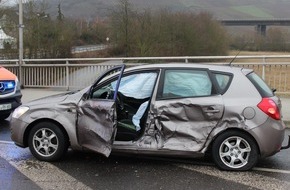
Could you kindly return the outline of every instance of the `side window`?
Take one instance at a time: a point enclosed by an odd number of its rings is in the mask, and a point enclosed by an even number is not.
[[[142,99],[151,97],[152,92],[154,87],[157,75],[157,73],[153,72],[150,72],[146,73],[137,73],[129,75],[122,77],[119,87],[118,92],[122,93],[123,95],[127,97],[131,97],[137,99]],[[115,90],[117,79],[116,79],[112,81],[95,90],[93,94],[92,98],[105,99],[112,99],[112,95]]]
[[[232,79],[232,75],[231,74],[223,73],[213,73],[213,75],[215,78],[217,82],[217,84],[222,94],[226,91],[229,86]]]
[[[110,83],[106,85],[105,85],[100,88],[95,89],[92,94],[92,99],[113,99],[113,89],[111,83]]]
[[[109,84],[98,87],[98,85],[102,83],[106,78],[108,78],[112,77],[113,74],[117,73],[116,78],[115,76],[117,83],[116,81],[115,89],[118,89],[121,80],[121,76],[123,75],[124,70],[126,66],[124,65],[121,65],[114,67],[107,71],[105,73],[98,77],[98,78],[91,87],[89,92],[88,96],[84,96],[85,100],[86,98],[95,99],[97,98],[102,99],[112,99],[116,100],[117,96],[117,91],[112,93],[111,93],[112,91],[109,85]]]
[[[119,88],[119,92],[128,97],[132,97],[138,99],[142,99],[151,97],[152,92],[154,87],[157,75],[157,73],[153,73],[147,72],[149,73],[138,73],[122,77],[121,82]],[[113,88],[115,86],[115,82],[111,82]]]
[[[193,97],[208,96],[212,94],[212,83],[209,76],[207,71],[201,70],[166,70],[164,76],[164,82],[162,91],[159,95],[161,99],[178,98]]]

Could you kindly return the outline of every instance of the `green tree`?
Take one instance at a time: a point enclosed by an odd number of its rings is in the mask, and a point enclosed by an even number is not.
[[[33,1],[31,1],[25,5],[25,20],[24,37],[25,35],[24,41],[25,57],[30,58],[58,58],[71,57],[71,49],[75,40],[75,30],[71,21],[65,19],[62,13],[60,5],[58,7],[58,15],[57,19],[52,19],[46,11],[46,4],[37,4]]]

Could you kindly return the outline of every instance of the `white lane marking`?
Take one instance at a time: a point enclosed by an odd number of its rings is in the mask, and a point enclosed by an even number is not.
[[[190,170],[204,174],[211,176],[212,176],[230,181],[244,185],[259,189],[270,189],[281,190],[290,189],[290,182],[284,181],[266,176],[261,175],[253,172],[234,172],[222,171],[218,170],[215,166],[209,167],[211,166],[199,166],[180,164],[176,164],[176,166],[182,168]]]
[[[263,168],[258,168],[256,167],[252,169],[255,171],[261,171],[266,172],[279,173],[286,174],[290,174],[290,171],[288,170],[281,170],[277,169]]]
[[[10,141],[1,141],[0,139],[0,144],[13,144],[14,146],[14,142]]]
[[[55,189],[70,190],[74,189],[83,190],[91,190],[91,188],[80,182],[76,179],[53,165],[47,162],[42,162],[37,160],[32,157],[28,149],[23,149],[10,144],[11,143],[2,143],[0,146],[0,156],[6,160],[14,167],[23,174],[36,184],[42,189],[47,190]]]

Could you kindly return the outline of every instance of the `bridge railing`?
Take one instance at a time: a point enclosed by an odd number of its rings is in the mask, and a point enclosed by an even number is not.
[[[97,77],[99,75],[106,70],[117,65],[125,63],[131,66],[143,64],[156,63],[166,62],[167,63],[172,62],[216,64],[223,65],[227,65],[235,58],[235,61],[231,65],[254,69],[256,73],[260,75],[271,87],[277,89],[277,93],[286,94],[290,94],[290,55],[270,55],[268,56],[236,56],[238,57],[232,56],[202,56],[192,57],[188,56],[182,57],[141,57],[119,58],[83,58],[61,59],[24,59],[24,64],[20,65],[18,64],[18,60],[0,60],[0,65],[5,67],[14,73],[19,76],[19,69],[21,66],[22,73],[20,81],[24,87],[58,88],[63,88],[68,90],[78,88],[82,88],[91,84]]]

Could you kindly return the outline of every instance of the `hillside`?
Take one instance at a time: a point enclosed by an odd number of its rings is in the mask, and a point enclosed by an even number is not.
[[[149,8],[154,10],[162,8],[166,8],[170,10],[177,11],[192,11],[197,12],[204,11],[209,12],[213,14],[215,18],[222,19],[236,19],[267,18],[290,18],[290,14],[289,10],[290,4],[290,0],[130,0],[134,8],[141,10],[145,8]],[[67,17],[80,18],[106,17],[114,5],[117,5],[118,0],[81,0],[83,1],[75,0],[61,0],[62,9],[65,16]],[[47,3],[49,3],[51,9],[50,11],[52,15],[56,15],[56,7],[60,0],[48,0]]]

